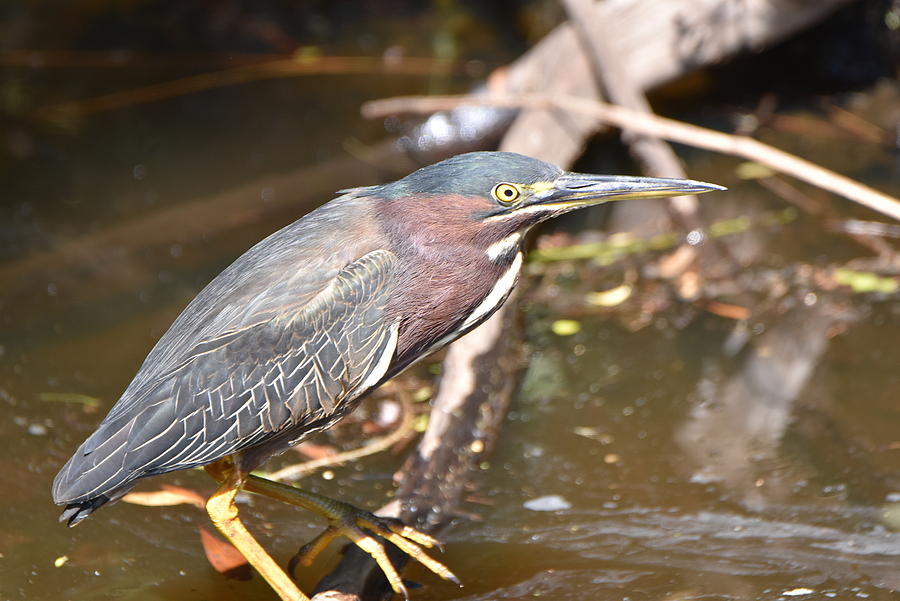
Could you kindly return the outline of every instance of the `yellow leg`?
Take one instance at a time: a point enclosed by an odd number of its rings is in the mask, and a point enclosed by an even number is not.
[[[394,591],[407,599],[407,592],[402,580],[386,554],[383,545],[366,531],[372,532],[390,542],[445,580],[460,584],[459,580],[446,566],[427,555],[419,545],[429,548],[438,546],[438,540],[395,519],[380,517],[345,503],[317,494],[255,476],[249,475],[243,485],[244,490],[260,494],[307,509],[325,517],[330,523],[327,530],[300,550],[291,562],[291,566],[299,564],[309,566],[313,559],[333,538],[341,534],[372,556],[384,573]]]
[[[308,567],[316,556],[328,546],[340,533],[334,526],[328,526],[326,529],[312,540],[304,545],[290,560],[288,566],[288,571],[293,577],[298,564]]]
[[[208,467],[209,473],[222,483],[219,488],[209,499],[206,505],[207,511],[212,521],[217,528],[242,554],[247,560],[263,577],[281,598],[284,601],[309,601],[308,597],[302,593],[290,578],[267,553],[240,521],[234,499],[242,483],[242,477],[235,469],[229,469],[231,462],[225,459]]]

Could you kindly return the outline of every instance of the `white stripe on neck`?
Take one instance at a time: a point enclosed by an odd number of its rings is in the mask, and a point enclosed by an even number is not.
[[[501,305],[513,288],[517,280],[523,261],[523,255],[521,251],[517,253],[515,258],[507,270],[498,280],[488,294],[465,320],[460,329],[465,330],[481,321],[488,315]]]
[[[512,251],[519,243],[522,236],[521,232],[514,232],[506,237],[490,245],[486,250],[486,254],[492,262],[496,262],[499,258],[504,257]]]
[[[365,378],[359,385],[354,392],[358,392],[361,394],[379,382],[387,372],[395,353],[398,341],[399,322],[395,322],[389,327],[388,338],[381,352],[381,355],[374,366]]]

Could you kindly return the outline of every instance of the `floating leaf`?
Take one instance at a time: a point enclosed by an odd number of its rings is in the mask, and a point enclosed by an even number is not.
[[[750,315],[750,310],[743,306],[715,301],[710,301],[703,307],[709,312],[722,317],[739,321],[747,319]]]
[[[596,437],[599,433],[598,429],[594,427],[578,426],[573,428],[573,432],[578,435],[590,438]]]
[[[68,556],[64,555],[57,557],[54,561],[54,565],[57,569],[65,565],[69,560]]]
[[[425,402],[431,399],[433,395],[433,389],[429,386],[423,386],[414,392],[412,397],[414,402],[418,403]]]
[[[250,567],[245,557],[234,547],[229,543],[213,535],[202,526],[198,526],[201,542],[207,559],[215,570],[229,578],[237,580],[249,580],[252,574]]]
[[[773,170],[766,166],[759,163],[749,161],[739,164],[735,170],[735,173],[738,178],[745,180],[749,180],[760,179],[774,175]]]
[[[88,407],[95,408],[99,407],[101,403],[100,399],[91,396],[78,393],[52,392],[43,392],[38,394],[38,398],[44,402],[57,402],[79,404],[84,405]]]
[[[846,269],[836,269],[834,277],[835,281],[839,284],[849,286],[853,291],[857,293],[878,292],[888,294],[898,291],[898,281],[890,277],[881,277],[874,273],[868,272],[855,271]]]
[[[580,323],[574,320],[563,319],[554,321],[551,327],[553,333],[559,336],[568,336],[573,335],[579,332],[581,328]]]
[[[413,430],[419,433],[422,433],[426,431],[429,423],[429,414],[425,413],[419,415],[414,419],[413,426]]]
[[[598,441],[604,444],[610,444],[615,441],[613,435],[600,431],[597,427],[579,426],[573,428],[573,433],[580,436]]]
[[[882,523],[893,532],[900,532],[900,503],[890,503],[882,510],[881,519]]]
[[[728,236],[745,232],[751,229],[753,222],[748,216],[740,216],[734,218],[716,222],[710,225],[707,231],[712,238],[718,238]]]
[[[586,299],[588,303],[595,306],[610,307],[617,306],[626,301],[631,296],[633,289],[631,285],[627,284],[623,284],[614,288],[604,291],[596,292],[592,292],[587,295]]]
[[[145,506],[172,506],[182,504],[191,504],[201,509],[205,508],[206,501],[204,497],[195,491],[174,485],[162,484],[162,490],[146,492],[132,492],[125,495],[122,500],[128,503]]]

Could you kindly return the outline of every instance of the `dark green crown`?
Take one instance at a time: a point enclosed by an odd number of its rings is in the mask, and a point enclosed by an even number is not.
[[[563,173],[557,166],[520,154],[507,152],[474,152],[459,155],[429,166],[424,167],[397,181],[377,187],[378,194],[390,198],[424,194],[437,195],[456,194],[488,197],[492,189],[496,184],[504,182],[523,184],[530,184],[542,181],[553,181]]]

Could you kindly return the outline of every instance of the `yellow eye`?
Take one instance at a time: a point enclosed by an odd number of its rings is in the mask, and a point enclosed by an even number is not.
[[[505,183],[500,183],[495,186],[491,192],[493,197],[500,202],[504,204],[509,204],[515,201],[520,197],[521,193],[520,189],[516,185]]]

